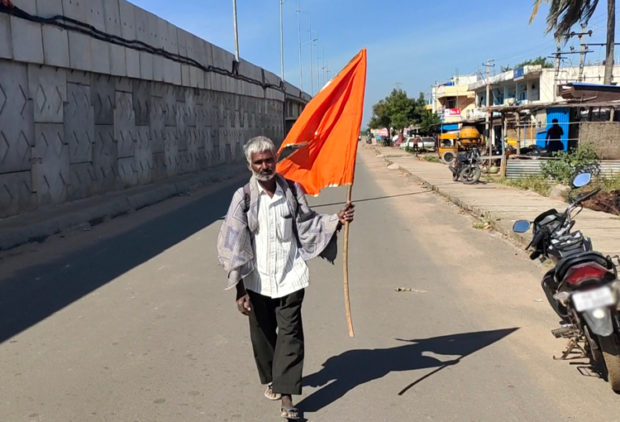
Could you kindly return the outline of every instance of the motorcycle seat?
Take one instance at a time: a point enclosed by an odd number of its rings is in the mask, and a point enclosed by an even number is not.
[[[563,280],[569,269],[574,266],[589,262],[594,262],[611,271],[612,273],[614,267],[613,263],[599,252],[591,251],[586,251],[586,252],[570,255],[557,262],[556,269],[556,276],[557,280]]]

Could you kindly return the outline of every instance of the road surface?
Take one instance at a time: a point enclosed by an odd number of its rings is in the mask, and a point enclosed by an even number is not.
[[[332,265],[319,259],[310,262],[311,282],[304,304],[306,353],[304,392],[298,401],[307,421],[557,421],[618,421],[618,400],[607,384],[589,371],[585,361],[554,361],[565,343],[549,334],[557,322],[540,289],[539,281],[544,269],[536,266],[519,250],[498,235],[478,228],[476,220],[397,170],[390,170],[370,149],[360,148],[353,198],[356,203],[356,221],[351,225],[349,265],[355,338],[348,338],[343,305],[341,260]],[[172,199],[84,230],[78,230],[2,253],[0,268],[0,421],[280,421],[278,404],[264,399],[253,362],[246,319],[235,310],[233,292],[223,290],[225,275],[215,259],[215,239],[234,187],[238,181]],[[343,204],[345,189],[331,189],[310,201],[318,212],[336,212]]]

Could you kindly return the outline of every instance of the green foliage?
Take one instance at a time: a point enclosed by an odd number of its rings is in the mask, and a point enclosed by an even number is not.
[[[592,144],[580,144],[576,151],[570,153],[562,152],[556,153],[558,160],[550,160],[543,162],[541,168],[543,176],[564,184],[569,185],[576,174],[583,172],[589,172],[596,176],[600,170],[598,158]]]
[[[370,120],[368,125],[370,129],[390,128],[391,124],[391,119],[388,113],[387,103],[385,99],[384,99],[373,105],[373,114]]]
[[[399,131],[413,123],[416,124],[429,119],[428,113],[425,109],[426,102],[423,93],[420,93],[417,99],[409,98],[404,90],[399,89],[395,89],[386,97],[373,105],[373,114],[368,125],[370,129],[389,128],[393,128]]]
[[[529,65],[540,65],[544,68],[553,68],[553,63],[546,58],[538,55],[538,57],[524,61],[514,66],[501,66],[501,72],[522,67]]]
[[[543,196],[548,196],[551,189],[550,182],[548,178],[542,175],[534,175],[516,179],[507,179],[503,178],[497,179],[493,179],[494,182],[502,184],[508,186],[514,187],[525,190],[531,190]]]
[[[442,161],[435,155],[426,155],[422,158],[424,158],[424,160],[431,162],[436,162],[438,163]]]
[[[439,131],[439,127],[441,123],[441,118],[435,113],[429,110],[424,109],[421,114],[419,123],[420,133],[435,133]]]
[[[603,191],[608,192],[619,190],[620,190],[620,174],[616,174],[612,176],[605,176],[600,179],[600,181],[601,187]]]

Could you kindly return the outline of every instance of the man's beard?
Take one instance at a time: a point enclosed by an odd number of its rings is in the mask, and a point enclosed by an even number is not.
[[[263,182],[267,182],[274,178],[275,176],[275,171],[271,172],[272,171],[259,172],[255,172],[253,169],[252,172],[255,178],[259,181]]]

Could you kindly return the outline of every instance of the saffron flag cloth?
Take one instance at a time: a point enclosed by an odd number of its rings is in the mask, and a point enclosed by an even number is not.
[[[321,189],[328,186],[348,185],[353,183],[355,160],[362,116],[366,77],[366,49],[362,49],[337,76],[324,87],[306,106],[291,129],[279,150],[278,155],[287,148],[296,150],[277,164],[277,171],[285,177],[299,183],[309,195],[318,195]]]

